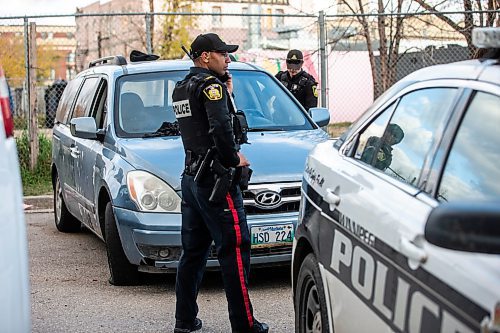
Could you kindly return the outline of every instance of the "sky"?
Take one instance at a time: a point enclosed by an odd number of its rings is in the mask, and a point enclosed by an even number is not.
[[[0,0],[0,17],[40,15],[67,14],[71,15],[75,13],[77,7],[83,7],[100,0]],[[40,24],[72,25],[76,24],[75,23],[74,17],[65,17],[63,18],[51,18],[30,20],[30,22],[34,21]],[[107,1],[101,0],[102,3]]]

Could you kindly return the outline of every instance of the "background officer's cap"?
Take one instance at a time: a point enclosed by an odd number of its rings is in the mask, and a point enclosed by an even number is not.
[[[204,52],[216,51],[223,52],[233,53],[237,50],[239,46],[237,45],[226,44],[226,43],[222,41],[218,35],[214,33],[207,33],[205,34],[201,34],[195,38],[191,45],[191,54],[194,59],[198,58]]]
[[[287,66],[287,68],[292,69],[300,69],[303,63],[303,55],[301,51],[299,50],[293,49],[288,52],[286,60]]]
[[[404,137],[404,133],[400,126],[394,123],[392,123],[388,125],[388,132],[394,136],[395,137],[395,141],[394,144],[401,142]]]

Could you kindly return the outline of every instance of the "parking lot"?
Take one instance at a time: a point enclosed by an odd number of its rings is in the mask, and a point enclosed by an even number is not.
[[[31,213],[26,215],[28,230],[32,303],[32,332],[172,332],[174,327],[175,293],[175,276],[171,274],[161,275],[147,275],[143,285],[132,287],[116,287],[108,283],[108,269],[105,246],[98,238],[88,231],[72,234],[59,233],[54,226],[53,213]],[[269,324],[272,332],[294,332],[294,315],[291,294],[289,267],[286,268],[260,269],[253,270],[250,279],[250,293],[256,318]],[[199,316],[203,321],[203,328],[201,332],[230,332],[225,296],[219,273],[210,271],[205,277],[198,299],[200,310]]]

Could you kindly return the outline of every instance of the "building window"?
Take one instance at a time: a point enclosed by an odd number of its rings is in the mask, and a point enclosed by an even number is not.
[[[247,16],[242,16],[242,26],[246,28],[249,26],[249,17]],[[246,14],[245,15],[249,13],[248,8],[249,7],[243,7],[242,10],[242,14]]]
[[[263,20],[262,25],[264,29],[271,29],[272,27],[272,21],[273,17],[271,16],[265,16],[261,19]],[[271,15],[272,14],[272,10],[273,9],[269,8],[265,10],[265,14],[267,15]]]
[[[276,16],[275,19],[275,27],[280,27],[284,26],[284,16]],[[281,15],[285,14],[284,13],[284,10],[282,9],[276,9],[275,13]]]
[[[217,6],[213,6],[215,7],[212,7],[212,25],[215,26],[220,26],[221,24],[221,7]]]

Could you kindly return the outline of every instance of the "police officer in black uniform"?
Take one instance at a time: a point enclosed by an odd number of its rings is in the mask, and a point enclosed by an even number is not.
[[[243,206],[242,194],[232,171],[250,165],[243,154],[239,152],[233,128],[234,107],[231,99],[232,89],[232,80],[227,71],[230,62],[229,53],[237,51],[238,45],[227,45],[215,33],[200,34],[192,43],[189,54],[194,63],[186,77],[177,83],[173,93],[174,112],[178,121],[186,155],[185,166],[181,184],[183,200],[182,205],[182,240],[183,252],[178,267],[176,285],[176,323],[174,332],[180,333],[198,331],[202,326],[202,321],[197,317],[198,309],[196,301],[212,241],[214,242],[221,269],[228,306],[232,332],[268,332],[268,326],[255,320],[247,288],[250,262],[250,238]],[[225,189],[221,184],[231,178],[232,182]]]
[[[317,107],[317,83],[313,76],[304,71],[302,68],[304,61],[302,52],[299,50],[290,50],[287,55],[286,63],[287,67],[287,70],[278,72],[275,76],[294,96],[303,106],[307,110],[313,107]]]
[[[389,167],[392,162],[392,156],[393,146],[401,142],[404,137],[404,133],[400,126],[394,123],[388,124],[388,126],[382,137],[372,136],[368,138],[366,145],[361,157],[361,160],[372,165],[378,169],[384,171]]]

